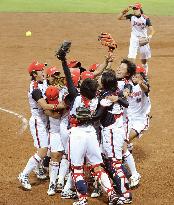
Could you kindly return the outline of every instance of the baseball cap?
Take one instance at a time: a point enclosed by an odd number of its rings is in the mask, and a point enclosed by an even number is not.
[[[136,73],[142,73],[146,74],[146,70],[140,65],[137,65],[136,68]]]
[[[46,93],[45,94],[47,98],[48,103],[51,104],[58,104],[59,90],[56,86],[50,86],[46,89]]]
[[[94,79],[94,74],[91,72],[89,71],[85,71],[81,73],[81,80],[84,80],[88,78],[93,79]]]
[[[133,9],[137,10],[142,8],[142,4],[140,3],[136,3],[133,5]]]
[[[89,69],[90,72],[94,72],[100,64],[93,64],[91,65],[90,65],[88,69]]]
[[[55,74],[56,73],[60,73],[59,69],[54,66],[47,68],[46,73],[47,75],[51,76]]]
[[[78,83],[80,79],[80,69],[76,68],[71,68],[70,70],[72,79],[74,84],[74,86],[78,87],[76,86],[78,86]]]
[[[78,61],[76,60],[72,60],[67,64],[69,68],[71,68],[80,67],[81,65],[82,64]]]
[[[28,67],[28,71],[30,75],[32,71],[39,71],[43,70],[46,65],[42,63],[40,63],[37,61],[33,61]]]

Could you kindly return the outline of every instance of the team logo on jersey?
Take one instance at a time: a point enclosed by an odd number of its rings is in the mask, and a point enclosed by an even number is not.
[[[144,29],[146,27],[145,23],[141,22],[139,22],[133,21],[133,26],[138,26],[142,28],[140,29]]]

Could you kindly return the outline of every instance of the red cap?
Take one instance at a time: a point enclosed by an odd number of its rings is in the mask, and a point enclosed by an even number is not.
[[[136,68],[136,73],[142,73],[146,74],[146,70],[140,65],[137,65]]]
[[[28,70],[28,71],[30,75],[32,71],[40,71],[44,69],[45,65],[46,64],[37,63],[39,62],[35,61],[33,63],[29,65]]]
[[[67,64],[69,68],[71,68],[80,67],[81,65],[82,64],[78,61],[76,60],[72,60]]]
[[[76,68],[71,68],[70,70],[72,78],[74,85],[75,86],[77,87],[78,85],[78,83],[80,79],[80,69]]]
[[[47,100],[49,104],[58,104],[59,90],[56,86],[49,86],[47,89],[45,95],[46,93]]]
[[[142,4],[140,3],[135,3],[133,6],[133,8],[140,9],[142,8]]]
[[[59,69],[54,66],[51,67],[47,68],[46,73],[47,75],[51,76],[55,74],[56,72],[59,73],[61,72],[58,70]]]
[[[85,71],[81,73],[81,79],[84,80],[88,78],[93,79],[94,79],[94,74],[92,72],[88,71]]]
[[[89,66],[89,70],[90,72],[94,72],[100,64],[91,64],[93,65]]]

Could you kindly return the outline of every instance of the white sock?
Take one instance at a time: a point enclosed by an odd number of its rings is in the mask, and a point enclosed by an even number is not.
[[[37,155],[39,154],[36,154],[29,159],[27,164],[22,173],[25,175],[29,175],[39,164],[41,162],[41,158]]]
[[[69,169],[69,161],[67,159],[63,158],[62,159],[60,165],[58,177],[58,183],[62,184],[63,186],[64,184],[64,180],[67,173]]]
[[[55,162],[51,161],[49,167],[50,165],[50,172],[49,177],[50,175],[50,182],[56,184],[57,176],[59,168],[59,162]]]
[[[129,151],[128,149],[124,155],[125,162],[126,162],[130,170],[132,175],[136,173],[137,173],[135,162],[133,156]]]
[[[73,181],[71,171],[68,175],[68,178],[63,190],[64,191],[66,192],[67,191],[70,189],[72,189],[74,184]]]
[[[148,63],[144,64],[142,64],[142,67],[145,69],[146,73],[147,76],[148,72]]]

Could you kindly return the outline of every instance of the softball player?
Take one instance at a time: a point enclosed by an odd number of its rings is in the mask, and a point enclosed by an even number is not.
[[[134,63],[136,58],[138,49],[141,55],[142,66],[145,68],[147,74],[148,70],[148,64],[147,62],[150,57],[151,59],[151,51],[149,43],[143,46],[140,46],[139,41],[141,37],[148,38],[148,40],[152,39],[153,36],[155,32],[151,22],[149,18],[143,14],[142,7],[143,6],[139,3],[136,3],[132,6],[130,6],[121,12],[118,17],[119,20],[124,20],[129,19],[131,23],[132,30],[130,40],[129,51],[128,56],[129,60],[130,58]],[[133,10],[133,14],[127,14],[127,12],[131,9]],[[150,31],[148,35],[148,30]]]
[[[102,185],[104,189],[108,194],[109,198],[109,202],[112,203],[117,199],[113,191],[113,188],[107,175],[102,169],[100,165],[103,162],[102,159],[100,150],[95,129],[91,123],[77,124],[77,121],[75,119],[77,108],[87,106],[90,111],[93,112],[95,111],[97,107],[98,101],[95,97],[97,89],[97,82],[88,78],[83,81],[80,87],[80,95],[77,91],[73,84],[72,78],[66,62],[64,55],[62,58],[62,64],[65,75],[66,76],[69,95],[71,102],[70,117],[71,115],[70,124],[74,126],[70,130],[70,140],[69,144],[70,148],[70,157],[72,173],[73,180],[74,180],[79,199],[79,201],[73,203],[73,205],[87,205],[87,187],[84,178],[83,168],[84,158],[86,156],[93,167],[94,171],[100,180]],[[60,55],[59,58],[60,60]]]
[[[129,106],[125,111],[125,127],[127,131],[127,143],[131,143],[133,139],[137,137],[140,138],[142,135],[144,131],[148,130],[149,126],[149,115],[151,107],[151,105],[149,95],[149,85],[145,77],[145,72],[144,68],[137,66],[136,73],[136,74],[132,76],[132,82],[128,82],[132,85],[132,93],[131,91],[129,98],[128,96]],[[129,167],[132,174],[131,178],[130,179],[130,186],[133,187],[137,186],[139,182],[141,177],[139,173],[137,172],[134,161],[130,162],[128,158],[130,153],[126,147],[124,155]]]
[[[46,83],[43,83],[44,79],[43,78],[43,71],[45,64],[41,64],[37,62],[34,62],[28,66],[28,71],[32,79],[30,85],[28,95],[31,112],[32,115],[31,115],[29,123],[30,127],[30,130],[33,137],[34,143],[35,148],[36,147],[37,151],[29,160],[26,166],[23,171],[19,174],[18,178],[22,185],[25,189],[30,190],[31,186],[28,179],[28,175],[41,163],[42,159],[46,156],[47,152],[48,144],[48,132],[47,127],[48,119],[44,112],[44,110],[52,110],[57,109],[57,105],[55,104],[49,105],[45,100],[45,95]]]
[[[60,122],[61,114],[57,112],[54,112],[54,119],[53,117],[49,117],[49,145],[51,160],[49,164],[49,173],[50,179],[49,188],[47,192],[48,195],[50,196],[55,194],[56,192],[56,183],[60,160],[62,156],[64,148],[62,142],[60,134]],[[47,102],[50,104],[56,104],[60,103],[58,101],[59,91],[57,87],[55,86],[49,86],[46,91]]]
[[[124,90],[124,94],[129,100],[130,90],[127,88],[125,87],[129,84],[132,89],[133,84],[131,78],[132,80],[132,76],[134,76],[136,72],[136,65],[130,61],[125,59],[124,58],[121,62],[120,66],[118,67],[116,71],[116,75],[118,80],[118,86],[120,90]],[[135,163],[134,158],[132,154],[127,148],[130,144],[127,144],[127,142],[125,142],[124,147],[124,159],[130,169],[132,175],[130,179],[130,187],[135,187],[139,182],[141,177],[139,173],[137,172]],[[125,129],[127,133],[127,136],[129,136],[128,134],[128,130],[127,123],[128,121],[125,114],[126,110],[124,108],[124,121]],[[129,130],[130,132],[130,127]],[[128,108],[129,110],[129,107]],[[133,117],[133,114],[132,115]],[[130,123],[129,124],[130,126]]]
[[[68,106],[67,105],[67,109],[66,110],[63,114],[61,118],[60,127],[60,133],[62,140],[62,141],[64,148],[64,155],[62,156],[62,160],[61,160],[59,172],[57,184],[57,191],[60,192],[61,192],[64,186],[64,182],[66,174],[69,173],[69,162],[67,157],[68,153],[69,132],[68,129],[69,110]],[[76,68],[71,68],[70,70],[72,79],[75,86],[76,87],[77,87],[80,79],[80,69]],[[68,94],[68,90],[66,86],[65,86],[60,89],[59,98],[59,102],[65,101],[68,104],[65,99]],[[68,191],[63,191],[62,196],[68,195]],[[71,195],[71,191],[69,191],[70,193]],[[71,65],[72,67],[72,64]]]

